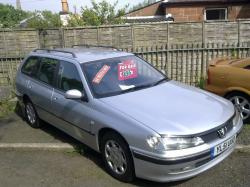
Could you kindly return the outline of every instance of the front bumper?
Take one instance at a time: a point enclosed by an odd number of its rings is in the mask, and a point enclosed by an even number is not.
[[[151,155],[146,155],[145,153],[141,153],[137,150],[132,150],[134,160],[135,172],[137,177],[158,182],[166,182],[182,180],[195,176],[207,170],[216,165],[222,161],[232,153],[236,145],[235,143],[225,151],[215,157],[212,156],[212,148],[217,145],[223,142],[229,138],[234,136],[235,134],[239,134],[242,128],[243,124],[240,119],[240,123],[235,127],[228,133],[227,138],[212,142],[206,145],[206,149],[202,148],[198,154],[197,151],[197,147],[193,149],[196,153],[191,156],[174,157],[170,159],[165,157],[154,157]],[[182,150],[184,156],[188,152],[192,152],[192,148],[188,150]]]

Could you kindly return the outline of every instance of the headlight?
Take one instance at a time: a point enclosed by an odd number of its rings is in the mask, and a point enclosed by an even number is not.
[[[189,148],[194,147],[205,143],[204,142],[200,137],[185,138],[187,137],[149,137],[147,140],[148,146],[155,150],[162,151],[173,150],[177,150]]]
[[[236,108],[235,111],[235,115],[233,119],[233,126],[235,126],[239,124],[239,120],[241,119],[241,116],[238,110]]]

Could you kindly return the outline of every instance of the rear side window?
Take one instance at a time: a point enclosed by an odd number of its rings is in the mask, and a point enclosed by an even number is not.
[[[63,61],[61,61],[60,64],[58,75],[57,87],[61,90],[65,91],[65,92],[72,89],[76,89],[82,92],[83,91],[83,87],[82,82],[80,78],[79,74],[75,65],[71,63]]]
[[[249,65],[244,68],[245,69],[246,69],[250,70],[250,65]]]
[[[56,69],[58,62],[57,60],[49,58],[42,58],[41,61],[41,65],[40,70],[38,74],[38,77],[37,78],[41,81],[50,85],[53,85],[53,82]]]
[[[36,76],[39,69],[39,58],[37,57],[31,57],[27,59],[23,66],[21,70],[23,73],[32,77],[35,77]]]

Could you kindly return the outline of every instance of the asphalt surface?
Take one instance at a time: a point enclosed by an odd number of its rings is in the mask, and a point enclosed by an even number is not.
[[[219,186],[246,187],[250,186],[250,154],[244,153],[235,153],[218,165],[202,174],[188,180],[175,183],[155,183],[140,179],[136,179],[135,182],[128,184],[119,182],[108,175],[104,170],[100,155],[90,150],[85,152],[85,154],[81,155],[75,152],[33,151],[22,151],[0,151],[0,186],[7,187],[19,186],[22,187],[51,187],[49,186],[58,187],[66,187],[70,186],[74,187],[93,186],[100,186],[104,187],[117,186],[173,186],[181,187],[196,186],[208,186],[215,187]]]
[[[237,187],[242,186],[246,187],[250,186],[250,152],[236,152],[220,164],[198,176],[188,180],[175,183],[169,183],[161,184],[147,181],[141,179],[137,179],[131,184],[122,183],[109,176],[103,168],[103,164],[100,155],[84,146],[80,149],[75,151],[54,151],[24,150],[20,149],[16,150],[0,150],[0,187],[17,186],[17,187],[58,186],[62,187],[75,186],[151,186],[175,186],[179,187],[186,186],[210,186],[214,187],[221,186],[228,186]],[[48,124],[44,123],[43,129],[33,129],[16,114],[12,114],[4,119],[0,119],[0,143],[69,143],[73,145],[80,144],[78,142],[64,133]],[[238,143],[247,145],[250,144],[249,134],[249,125],[243,128],[242,135],[238,138]]]
[[[20,116],[14,113],[12,113],[12,114],[3,119],[0,119],[0,143],[63,143],[68,143],[72,144],[79,143],[71,137],[54,127],[47,123],[43,122],[43,126],[39,129],[34,129],[29,126]]]
[[[44,122],[42,128],[40,129],[34,129],[29,126],[18,114],[14,113],[10,114],[10,115],[3,119],[0,118],[0,143],[62,143],[79,144],[79,142],[78,142],[71,137],[56,128],[51,125]],[[250,125],[245,125],[240,135],[237,140],[237,143],[243,145],[250,145]]]

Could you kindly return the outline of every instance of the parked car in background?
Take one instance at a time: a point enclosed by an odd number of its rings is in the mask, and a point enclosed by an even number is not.
[[[205,88],[206,90],[214,93],[224,97],[230,100],[235,106],[238,110],[245,123],[250,123],[250,58],[245,59],[236,59],[232,60],[226,59],[217,59],[210,62],[208,70],[207,82]]]
[[[235,147],[237,136],[242,128],[242,120],[231,102],[208,92],[173,81],[168,78],[148,63],[133,54],[103,47],[79,47],[55,50],[44,49],[36,50],[29,54],[19,68],[16,79],[16,93],[24,109],[27,121],[34,128],[41,127],[40,119],[46,121],[102,154],[106,169],[113,177],[126,182],[133,180],[134,176],[150,180],[162,182],[173,181],[189,178],[207,170],[223,160],[232,153]]]

